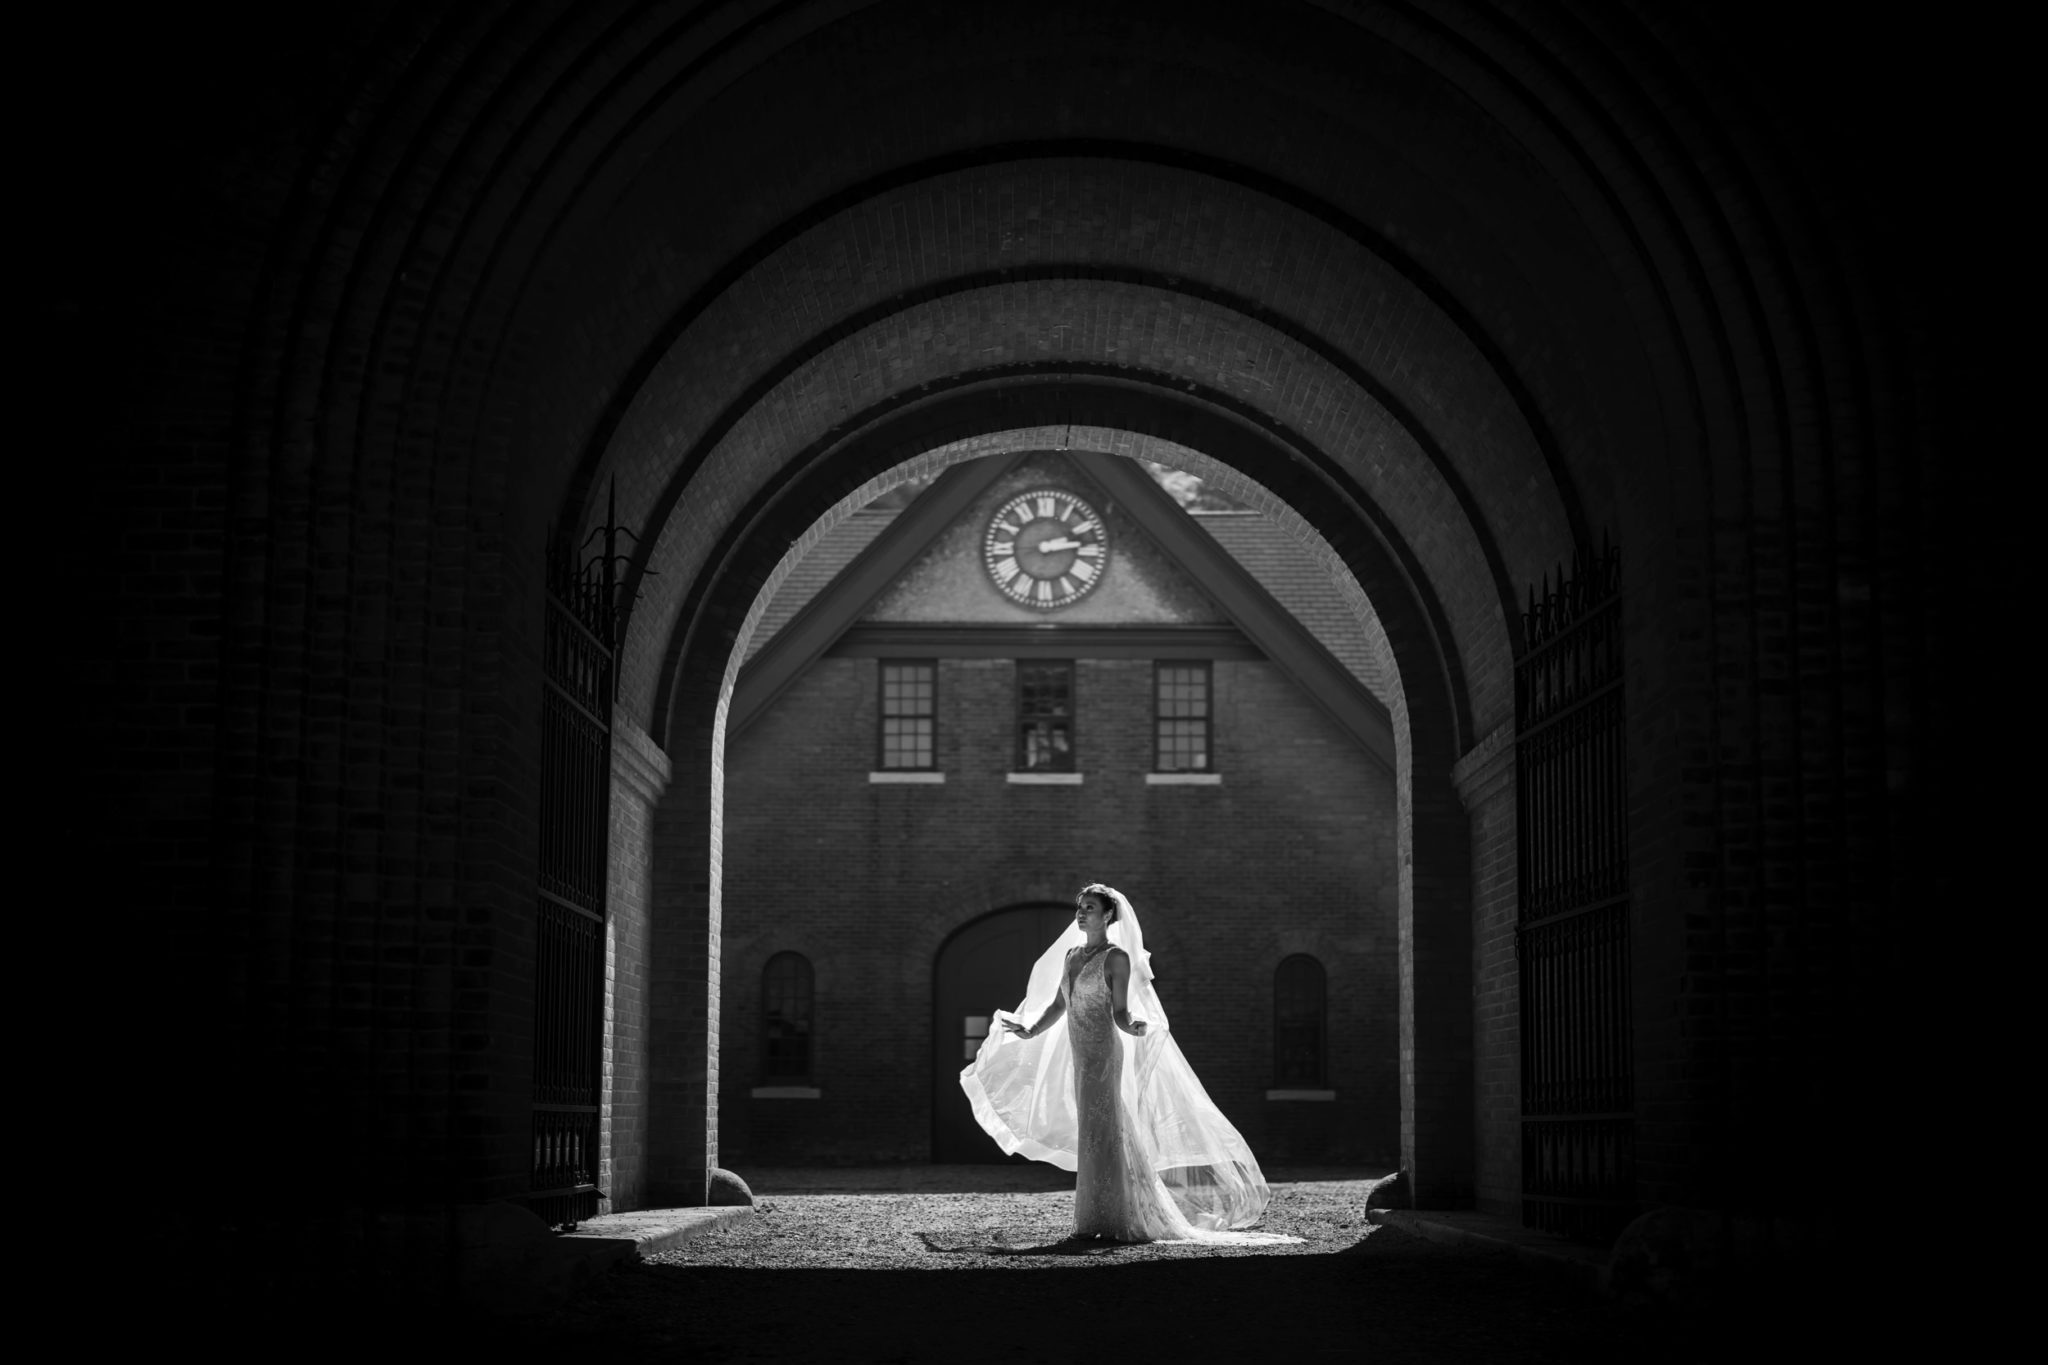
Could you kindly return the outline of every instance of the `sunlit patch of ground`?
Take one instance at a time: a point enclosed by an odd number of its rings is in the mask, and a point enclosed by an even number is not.
[[[1003,1167],[985,1179],[927,1166],[880,1173],[758,1173],[756,1217],[603,1277],[572,1303],[522,1331],[525,1345],[554,1352],[624,1347],[662,1358],[716,1361],[1065,1362],[1106,1352],[1121,1364],[1310,1358],[1385,1361],[1620,1361],[1700,1359],[1667,1331],[1511,1257],[1427,1242],[1366,1220],[1367,1179],[1276,1179],[1263,1230],[1301,1236],[1301,1244],[1234,1247],[1191,1245],[1120,1246],[1070,1240],[1071,1177],[1041,1168]],[[1085,1270],[1098,1274],[1047,1279],[1023,1272]]]
[[[703,1237],[650,1259],[653,1264],[687,1266],[864,1268],[938,1265],[967,1259],[986,1267],[1018,1270],[1069,1267],[1094,1261],[1127,1263],[1160,1259],[1325,1254],[1351,1247],[1376,1231],[1364,1215],[1370,1180],[1274,1181],[1272,1200],[1259,1230],[1301,1237],[1303,1243],[1236,1247],[1193,1244],[1120,1245],[1070,1240],[1072,1176],[1045,1168],[925,1168],[908,1168],[900,1183],[910,1188],[876,1189],[858,1173],[825,1173],[798,1182],[767,1173],[758,1178],[754,1219]],[[974,1185],[983,1189],[928,1192],[919,1186]],[[838,1189],[833,1192],[802,1192],[805,1185]]]

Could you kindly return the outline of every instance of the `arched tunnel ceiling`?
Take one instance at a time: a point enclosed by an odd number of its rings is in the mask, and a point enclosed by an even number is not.
[[[1139,285],[1084,279],[993,285],[913,305],[820,347],[743,406],[721,402],[719,379],[749,373],[743,363],[719,370],[720,336],[661,375],[621,428],[614,450],[628,507],[649,509],[652,579],[641,584],[635,630],[665,627],[722,529],[795,452],[851,414],[959,376],[1027,364],[1128,369],[1165,384],[1213,387],[1327,452],[1387,516],[1445,602],[1457,650],[1472,666],[1506,648],[1504,602],[1512,602],[1514,577],[1502,582],[1486,570],[1492,543],[1508,542],[1508,572],[1527,582],[1570,552],[1570,537],[1556,499],[1504,497],[1519,482],[1538,483],[1542,466],[1522,467],[1522,481],[1489,474],[1475,500],[1492,498],[1506,536],[1484,536],[1467,517],[1458,492],[1409,431],[1343,372],[1281,334],[1210,304]],[[620,700],[631,713],[646,714],[652,704],[647,652],[629,655]],[[1497,724],[1509,702],[1490,691],[1474,699],[1477,713]],[[643,501],[647,481],[661,485],[653,502]]]
[[[908,375],[967,365],[923,341],[976,346],[974,309],[1000,313],[998,350],[1109,353],[1092,300],[1108,297],[1250,417],[1276,403],[1351,444],[1336,457],[1389,492],[1384,510],[1439,598],[1476,729],[1499,717],[1515,589],[1610,527],[1634,555],[1631,583],[1673,590],[1672,509],[1784,496],[1794,457],[1853,460],[1905,428],[1869,415],[1900,403],[1883,355],[1858,352],[1861,333],[1811,322],[1867,307],[1868,263],[1823,232],[1832,208],[1783,171],[1714,34],[1694,15],[1632,9],[1512,11],[1455,2],[1191,7],[1141,2],[1008,7],[766,0],[707,8],[643,3],[400,16],[268,250],[277,288],[262,296],[260,329],[295,339],[277,367],[250,374],[248,449],[275,463],[282,489],[320,469],[321,497],[380,495],[344,482],[387,442],[453,499],[484,489],[516,562],[553,527],[591,520],[603,474],[619,469],[626,524],[646,528],[665,495],[692,517],[745,496],[741,487],[675,480],[694,445],[709,469],[733,447],[696,441],[721,415],[762,425],[748,388],[789,384],[804,364],[858,396]],[[685,385],[656,383],[657,370],[693,354]],[[661,651],[636,640],[633,668]]]
[[[1006,15],[976,7],[864,6],[744,65],[736,54],[717,89],[706,67],[691,93],[644,106],[605,164],[603,212],[584,211],[575,285],[606,304],[576,338],[614,382],[637,388],[643,356],[793,235],[829,216],[866,209],[827,272],[908,288],[984,266],[1090,260],[1158,271],[1256,302],[1267,286],[1316,291],[1363,253],[1388,260],[1516,387],[1541,440],[1600,448],[1639,446],[1657,389],[1619,297],[1613,248],[1576,200],[1600,197],[1540,118],[1508,124],[1445,74],[1401,45],[1422,41],[1398,11],[1362,6],[1339,20],[1304,5],[1204,15],[1207,24],[1177,22],[1174,8],[1124,5],[1091,15],[1055,7]],[[1030,161],[1083,155],[1118,161],[1065,193]],[[944,217],[920,184],[982,168],[983,200],[960,198]],[[1638,382],[1592,396],[1585,375],[1627,369]],[[834,323],[829,300],[803,301],[817,327]],[[1314,331],[1319,323],[1274,299],[1277,312]],[[915,256],[909,263],[875,258],[900,244]],[[1013,184],[1028,198],[1066,202],[1011,206]],[[1548,353],[1549,364],[1522,364],[1515,352]],[[1133,214],[1121,236],[1104,215]],[[1412,368],[1434,372],[1425,348]]]
[[[1174,98],[1158,145],[1087,138],[1157,120],[1114,96],[1133,73],[1104,84],[1042,40],[994,47],[1010,74],[1043,62],[1043,78],[1021,83],[1043,98],[979,109],[973,64],[921,66],[900,32],[873,85],[846,94],[860,141],[903,150],[847,185],[847,148],[832,137],[804,138],[779,155],[777,183],[745,204],[783,213],[735,251],[731,212],[701,213],[701,186],[740,182],[750,134],[771,120],[768,91],[741,80],[676,123],[620,186],[610,220],[593,228],[613,297],[635,300],[632,322],[647,348],[625,365],[635,384],[585,462],[619,474],[627,524],[657,528],[634,629],[660,629],[722,521],[773,475],[774,455],[863,405],[978,367],[1068,359],[1210,384],[1328,450],[1387,513],[1445,602],[1482,730],[1506,717],[1505,681],[1518,591],[1570,554],[1586,523],[1555,423],[1584,413],[1571,363],[1541,371],[1536,382],[1560,401],[1547,413],[1487,327],[1406,246],[1455,229],[1511,339],[1523,343],[1610,301],[1615,287],[1590,242],[1566,239],[1564,255],[1600,288],[1568,288],[1552,240],[1540,271],[1515,268],[1564,214],[1555,192],[1525,173],[1518,188],[1546,212],[1501,216],[1497,182],[1465,204],[1435,181],[1468,178],[1481,120],[1398,54],[1381,51],[1382,80],[1362,82],[1355,67],[1251,85],[1259,117],[1217,120],[1214,99]],[[1245,83],[1247,64],[1205,43],[1174,56],[1168,43],[1148,80]],[[650,650],[636,643],[621,698],[631,714],[652,713]],[[798,45],[777,55],[777,88],[811,88],[805,64],[838,60]],[[961,152],[958,143],[1043,131],[1048,118],[1078,135]],[[1274,138],[1289,130],[1301,149],[1286,167],[1308,186],[1273,174]],[[932,120],[931,102],[966,111],[963,120]],[[1451,129],[1429,99],[1459,106]],[[1652,386],[1630,384],[1619,402],[1640,401]],[[1582,362],[1585,350],[1555,343],[1552,353]],[[789,192],[815,174],[815,197]],[[1429,157],[1447,136],[1458,155]]]

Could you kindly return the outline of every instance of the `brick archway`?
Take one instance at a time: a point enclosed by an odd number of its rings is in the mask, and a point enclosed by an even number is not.
[[[55,197],[85,217],[56,283],[65,410],[91,414],[68,438],[111,521],[90,564],[86,791],[120,793],[100,839],[149,931],[159,1113],[182,1102],[193,1056],[225,1054],[286,1156],[240,1183],[284,1191],[306,1163],[331,1172],[321,1238],[377,1264],[393,1238],[440,1267],[449,1209],[519,1199],[529,1180],[541,553],[551,528],[585,524],[614,471],[630,526],[652,529],[621,706],[644,729],[663,705],[671,753],[641,744],[616,775],[710,816],[716,747],[703,715],[715,646],[671,645],[671,626],[726,632],[793,488],[813,516],[848,494],[852,465],[788,484],[795,451],[981,382],[1020,393],[1042,378],[1137,388],[1257,445],[1224,464],[1357,502],[1346,562],[1408,554],[1438,662],[1442,742],[1472,794],[1498,778],[1514,594],[1574,541],[1611,527],[1628,551],[1629,739],[1643,1198],[1771,1216],[1868,1183],[1840,1176],[1911,1021],[1884,1006],[1919,906],[1953,902],[1949,832],[1964,707],[1946,672],[1996,634],[1947,609],[1984,596],[1966,564],[1968,421],[1977,410],[1929,339],[1969,334],[1942,295],[1979,254],[1953,250],[1949,192],[1896,195],[1900,147],[1919,146],[1919,172],[1960,165],[1961,124],[1881,97],[1882,63],[1837,62],[1834,31],[1759,30],[1725,7],[1298,4],[1205,7],[1157,0],[937,7],[900,0],[403,6],[371,25],[344,6],[297,8],[275,63],[136,47],[133,95]],[[710,866],[664,874],[677,904],[708,897]],[[705,953],[682,975],[633,983],[645,993],[702,988]],[[1512,1016],[1495,1009],[1479,1042],[1513,1053]],[[673,1107],[688,1076],[632,1101]],[[102,377],[138,378],[112,411]],[[1512,1066],[1481,1082],[1512,1098]]]
[[[570,528],[596,514],[595,488],[617,488],[622,517],[640,530],[619,702],[676,760],[683,795],[664,803],[662,847],[711,843],[660,872],[653,896],[663,917],[711,914],[711,924],[682,932],[688,951],[656,972],[685,996],[675,1028],[650,1024],[653,1064],[649,1123],[703,1138],[699,1167],[715,1149],[714,1047],[696,991],[715,992],[720,753],[717,698],[748,610],[785,550],[857,485],[953,442],[1019,426],[1091,424],[1170,442],[1243,472],[1273,509],[1306,517],[1371,598],[1404,603],[1390,646],[1412,705],[1404,770],[1404,1140],[1422,1197],[1456,1203],[1472,1198],[1471,854],[1452,767],[1508,720],[1519,589],[1571,554],[1588,521],[1540,404],[1475,318],[1424,267],[1353,213],[1233,161],[1131,142],[1071,139],[1006,145],[896,168],[793,211],[665,317],[644,319],[645,342],[565,487]],[[647,175],[620,211],[662,222],[676,179]],[[637,247],[652,262],[674,249],[658,229]],[[1283,263],[1247,279],[1237,259]],[[657,1192],[694,1186],[650,1172]]]
[[[624,520],[653,529],[634,562],[636,648],[629,651],[620,704],[658,730],[666,655],[651,647],[731,520],[773,485],[795,446],[842,438],[865,414],[996,378],[1068,373],[1178,388],[1245,422],[1277,432],[1363,490],[1383,539],[1405,545],[1407,576],[1430,583],[1446,665],[1472,674],[1465,728],[1493,729],[1510,708],[1505,682],[1522,588],[1572,553],[1588,522],[1539,408],[1432,282],[1353,219],[1328,205],[1294,203],[1245,184],[1252,173],[1208,162],[1193,170],[1156,150],[1077,143],[999,150],[965,170],[947,162],[907,185],[892,177],[843,191],[836,213],[796,215],[712,287],[678,301],[630,364],[637,388],[615,400],[569,485],[570,527],[591,525],[602,503],[593,490],[616,487]],[[920,222],[964,222],[1005,245],[950,244],[934,229],[888,244],[887,222],[905,214]],[[1205,257],[1264,256],[1322,262],[1247,285]],[[1216,200],[1253,223],[1235,234],[1190,210]],[[852,279],[832,264],[853,250],[872,253],[875,262]],[[1179,232],[1141,230],[1148,218],[1189,220]],[[1042,236],[1009,240],[1022,222],[1038,223]],[[1118,211],[1105,217],[1093,206],[1113,193]]]

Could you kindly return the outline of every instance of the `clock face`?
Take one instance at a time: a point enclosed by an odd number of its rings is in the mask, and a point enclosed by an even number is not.
[[[1069,605],[1085,596],[1100,582],[1110,560],[1106,530],[1098,514],[1076,495],[1053,489],[1036,489],[1009,499],[992,516],[985,535],[984,562],[992,581],[1009,599],[1036,609],[1051,610]]]

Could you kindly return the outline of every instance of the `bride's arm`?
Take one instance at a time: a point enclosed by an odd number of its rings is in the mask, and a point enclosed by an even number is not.
[[[1002,1020],[1003,1027],[1013,1034],[1023,1038],[1029,1038],[1045,1031],[1064,1014],[1066,1006],[1063,996],[1056,994],[1047,1009],[1042,1013],[1037,1022],[1027,1028],[1014,1019]]]
[[[1134,1036],[1143,1036],[1146,1031],[1146,1021],[1130,1019],[1128,1008],[1128,986],[1130,970],[1129,956],[1121,948],[1112,948],[1109,953],[1108,967],[1113,993],[1113,1018],[1118,1028]]]

